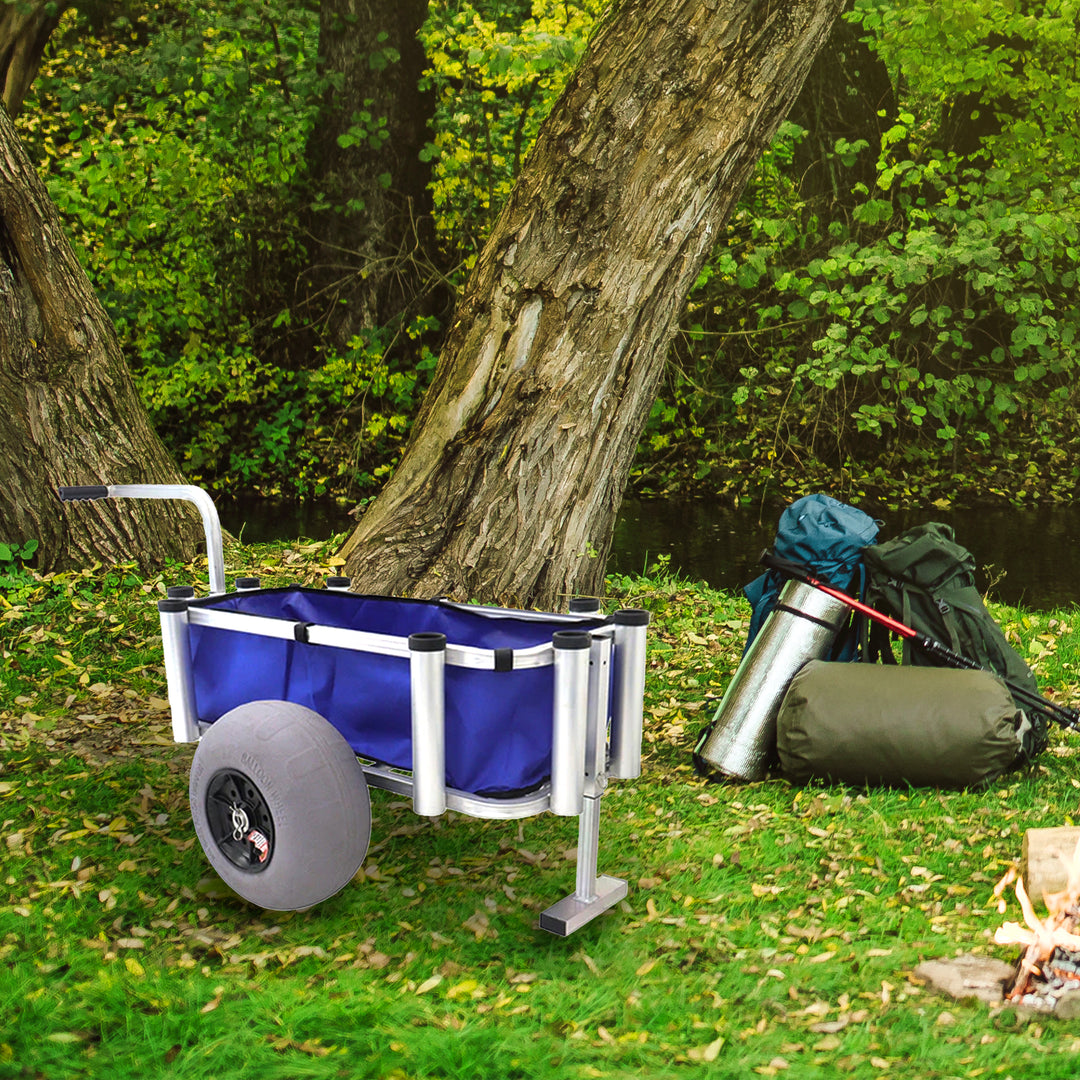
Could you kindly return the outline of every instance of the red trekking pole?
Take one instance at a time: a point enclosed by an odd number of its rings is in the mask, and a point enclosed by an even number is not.
[[[939,641],[926,635],[817,578],[803,565],[774,555],[766,549],[760,559],[762,564],[784,576],[793,578],[821,591],[911,642],[916,648],[946,667],[973,670],[989,670],[949,648]],[[1080,730],[1080,711],[1056,703],[994,672],[989,672],[1001,678],[1018,704],[1043,714],[1067,729]]]

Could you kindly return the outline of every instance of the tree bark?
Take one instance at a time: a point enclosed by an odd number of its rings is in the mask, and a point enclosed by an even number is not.
[[[16,116],[38,71],[43,53],[50,36],[67,8],[71,6],[71,0],[4,0],[0,9],[0,81],[2,85],[2,102],[10,116]]]
[[[382,326],[413,305],[430,273],[434,239],[428,183],[431,169],[419,158],[428,136],[427,123],[433,111],[432,98],[417,86],[426,61],[417,35],[427,13],[427,0],[321,0],[320,15],[319,69],[333,81],[307,149],[311,182],[329,205],[310,216],[311,256],[304,282],[313,310],[329,328],[331,339],[342,349],[361,330]],[[371,138],[356,140],[355,128],[367,128]]]
[[[135,559],[145,564],[164,555],[187,560],[193,554],[197,520],[190,510],[165,503],[91,503],[62,508],[55,493],[60,485],[184,482],[151,427],[125,363],[113,328],[63,232],[57,211],[21,146],[9,116],[0,109],[0,541],[40,541],[39,565],[43,570]]]
[[[816,52],[825,40],[843,0],[678,0],[625,0],[609,13],[547,122],[461,298],[435,375],[403,461],[342,549],[357,589],[420,595],[443,594],[554,609],[571,594],[599,594],[612,530],[628,472],[688,292],[754,165],[795,98]]]

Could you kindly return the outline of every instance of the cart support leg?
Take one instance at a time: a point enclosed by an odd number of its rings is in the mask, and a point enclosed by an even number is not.
[[[591,642],[589,656],[584,765],[581,807],[578,817],[578,837],[575,891],[543,912],[539,921],[541,928],[559,936],[567,936],[622,900],[629,890],[624,880],[597,874],[601,802],[607,782],[605,766],[607,747],[607,725],[612,648],[611,639],[596,637]]]
[[[601,796],[586,797],[579,821],[576,887],[574,894],[564,898],[541,913],[539,923],[542,929],[559,936],[567,936],[626,897],[628,890],[627,881],[605,875],[597,875]]]

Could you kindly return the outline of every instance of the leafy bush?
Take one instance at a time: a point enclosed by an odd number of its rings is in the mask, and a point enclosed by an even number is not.
[[[328,345],[296,298],[295,282],[306,266],[304,214],[328,199],[310,184],[305,153],[327,82],[317,69],[318,2],[209,0],[183,9],[137,6],[100,26],[72,9],[65,16],[20,123],[30,152],[39,161],[94,287],[113,320],[155,426],[190,479],[211,487],[303,496],[325,493],[363,495],[378,487],[395,462],[434,366],[440,326],[428,316],[400,328],[372,327],[341,351]],[[579,54],[598,4],[498,2],[471,6],[433,2],[425,33],[438,105],[428,157],[435,163],[440,241],[459,265],[473,258],[570,66]],[[357,135],[377,153],[384,118],[364,113]],[[383,49],[378,63],[397,62]]]
[[[991,2],[855,0],[849,15],[894,81],[898,101],[875,132],[849,130],[823,153],[833,194],[807,191],[800,162],[821,133],[787,122],[763,160],[699,282],[640,449],[634,483],[646,490],[685,487],[743,495],[771,484],[856,483],[936,496],[975,474],[1009,498],[1067,497],[1080,480],[1080,455],[1070,419],[1078,406],[1076,268],[1080,239],[1080,176],[1071,8],[1052,5],[1037,14]],[[440,328],[430,318],[397,328],[372,326],[343,349],[331,348],[298,300],[295,284],[306,265],[303,216],[330,196],[311,187],[305,154],[325,84],[317,66],[317,0],[203,0],[196,6],[117,6],[108,25],[68,10],[20,122],[99,295],[112,316],[154,422],[192,481],[296,496],[371,494],[394,465],[434,366]],[[429,146],[439,244],[460,272],[470,266],[604,5],[598,0],[431,0],[422,36],[430,66],[424,81],[436,100]],[[361,112],[356,136],[377,153],[383,118]]]
[[[305,265],[302,219],[307,202],[321,198],[308,190],[305,151],[325,82],[316,70],[318,5],[212,0],[182,12],[147,8],[133,27],[122,20],[96,35],[73,11],[66,18],[23,121],[25,138],[46,171],[51,195],[68,222],[90,278],[112,318],[154,423],[189,478],[215,488],[239,488],[300,496],[357,492],[378,484],[393,465],[435,360],[417,339],[437,323],[415,319],[400,336],[413,342],[408,366],[390,349],[390,332],[375,327],[341,356],[325,346],[295,304],[294,281]]]
[[[445,243],[470,266],[512,187],[542,123],[583,51],[591,27],[605,5],[599,0],[517,2],[470,3],[430,0],[429,15],[422,35],[430,65],[425,84],[436,93],[436,109],[432,124],[433,139],[426,152],[437,168],[433,183],[437,225]]]
[[[1075,441],[1061,422],[1075,408],[1080,316],[1075,304],[1077,254],[1080,249],[1080,163],[1064,117],[1076,106],[1068,82],[1049,78],[1072,62],[1060,17],[1035,20],[992,6],[891,5],[867,0],[854,13],[889,66],[907,79],[908,99],[874,146],[837,139],[833,168],[850,170],[859,155],[876,154],[876,185],[855,187],[844,201],[806,203],[785,166],[805,130],[785,124],[692,297],[690,317],[661,403],[654,409],[638,477],[660,487],[708,478],[723,489],[742,491],[781,475],[862,476],[862,483],[924,485],[920,495],[993,470],[1001,494],[1069,497],[1080,475],[1067,456]],[[979,102],[994,115],[965,155],[948,145],[971,137],[951,130],[960,104],[977,120]],[[1049,455],[1054,468],[1032,476],[1017,460]],[[1031,48],[1006,46],[1021,37]]]

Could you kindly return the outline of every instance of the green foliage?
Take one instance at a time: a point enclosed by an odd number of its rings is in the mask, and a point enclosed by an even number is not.
[[[327,194],[311,188],[304,154],[327,84],[317,68],[318,4],[212,0],[187,8],[134,7],[110,21],[68,11],[20,123],[31,154],[40,163],[99,297],[113,320],[155,426],[189,478],[209,486],[299,496],[372,493],[392,470],[434,366],[440,326],[429,317],[395,327],[372,327],[342,350],[331,348],[298,300],[297,282],[306,267],[304,214],[327,204]],[[578,55],[599,3],[507,2],[468,5],[433,3],[424,38],[433,65],[426,79],[438,103],[427,154],[434,164],[440,241],[458,266],[472,260],[544,117]],[[362,109],[339,142],[377,153],[388,137],[386,118]],[[368,58],[373,71],[385,70],[401,58],[383,45]]]
[[[17,568],[22,564],[30,561],[34,556],[39,546],[39,541],[31,540],[21,544],[0,543],[0,572]]]
[[[7,608],[25,594],[32,580],[32,576],[26,567],[33,560],[39,547],[38,540],[31,540],[20,544],[0,542],[0,600]]]
[[[435,93],[437,103],[427,155],[435,164],[433,187],[437,225],[445,242],[471,265],[508,194],[542,123],[583,51],[591,27],[605,4],[599,0],[578,0],[573,4],[554,0],[534,0],[530,7],[524,3],[462,3],[455,0],[431,0],[428,19],[422,35],[430,66],[424,84]]]
[[[315,5],[295,5],[267,16],[260,5],[224,0],[191,7],[181,21],[171,22],[160,12],[144,12],[141,27],[105,40],[91,37],[72,15],[53,58],[39,77],[24,126],[27,142],[48,171],[49,191],[63,214],[75,223],[76,246],[137,370],[168,364],[180,355],[206,365],[250,334],[252,325],[284,305],[286,280],[277,268],[296,264],[299,257],[297,203],[291,191],[301,173],[319,82],[314,69],[317,23]],[[145,35],[154,47],[140,46]]]
[[[681,487],[746,497],[763,489],[839,479],[851,493],[887,486],[907,498],[937,497],[966,477],[1011,500],[1071,497],[1079,480],[1076,269],[1080,240],[1080,193],[1074,5],[1056,0],[1037,12],[994,2],[857,0],[849,13],[894,81],[899,107],[878,133],[848,130],[824,154],[832,196],[806,192],[798,154],[815,133],[784,123],[701,277],[641,445],[633,483],[646,492]],[[210,487],[295,495],[369,495],[392,469],[433,369],[441,330],[432,320],[368,329],[344,350],[331,348],[297,297],[306,262],[304,216],[331,197],[311,186],[304,154],[326,84],[317,67],[317,0],[208,0],[197,5],[83,5],[66,13],[19,123],[93,282],[115,324],[153,420],[189,477]],[[438,237],[449,266],[470,267],[604,5],[598,0],[431,0],[422,38],[430,63],[423,82],[436,102],[428,148]],[[360,109],[342,140],[376,155],[387,137],[386,118]],[[381,46],[367,59],[375,71],[399,62],[394,50]]]
[[[996,474],[996,494],[1068,498],[1080,475],[1070,456],[1077,445],[1065,418],[1076,409],[1079,315],[1075,302],[1080,231],[1080,162],[1074,137],[1075,89],[1068,77],[1076,39],[1062,10],[1037,19],[992,4],[896,5],[866,1],[853,12],[889,69],[902,73],[903,104],[876,146],[837,139],[833,168],[850,167],[861,153],[877,154],[876,186],[855,188],[845,202],[807,202],[785,169],[792,143],[806,134],[789,123],[763,160],[719,250],[699,282],[661,406],[654,410],[639,473],[641,483],[659,486],[704,480],[737,492],[807,472],[858,479],[864,487],[900,482],[911,496],[926,496],[966,475]],[[1025,453],[1041,460],[1033,475],[1014,466]],[[992,119],[979,125],[979,105]]]
[[[388,335],[374,331],[352,340],[345,355],[327,352],[316,366],[296,371],[273,367],[238,347],[231,356],[208,364],[191,357],[147,372],[144,382],[152,415],[164,438],[185,439],[181,466],[189,476],[215,475],[246,491],[314,497],[350,489],[365,492],[380,483],[392,468],[408,434],[410,423],[437,360],[425,346],[419,346],[420,357],[411,370],[402,370],[387,358]],[[408,328],[413,337],[421,336],[425,325],[419,321]],[[192,410],[198,417],[198,425],[191,426]]]
[[[214,488],[303,496],[369,492],[390,472],[435,363],[426,341],[439,327],[432,318],[416,319],[404,328],[373,328],[339,355],[324,344],[296,300],[296,279],[305,267],[303,219],[307,204],[323,197],[308,190],[306,148],[326,81],[316,71],[318,5],[215,0],[187,10],[145,9],[134,26],[123,21],[96,34],[70,12],[23,119],[24,138],[46,172],[51,194],[67,221],[94,287],[113,320],[153,421],[188,478]],[[385,137],[385,118],[362,114],[348,136],[375,150]],[[376,66],[397,62],[393,50],[383,49],[372,59]]]

